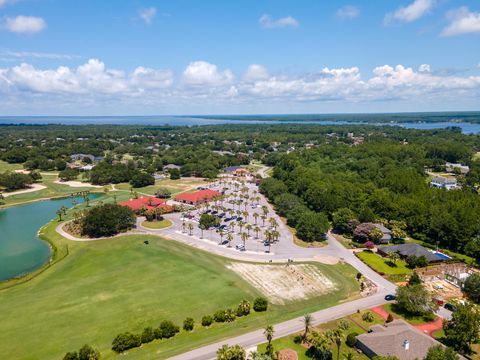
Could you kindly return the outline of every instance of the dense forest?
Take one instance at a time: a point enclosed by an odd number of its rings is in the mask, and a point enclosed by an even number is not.
[[[479,257],[480,243],[480,204],[476,187],[480,182],[480,162],[471,161],[473,148],[468,143],[467,137],[462,141],[455,139],[455,134],[448,134],[452,136],[427,136],[415,139],[415,143],[400,143],[391,138],[373,138],[366,144],[359,146],[350,146],[343,144],[328,145],[302,152],[295,152],[283,156],[278,160],[274,169],[274,177],[263,184],[262,189],[295,227],[299,209],[306,207],[313,211],[327,215],[331,221],[338,214],[351,217],[351,223],[394,220],[406,223],[407,231],[413,238]],[[463,186],[461,190],[448,191],[431,187],[425,170],[439,168],[447,161],[469,163],[471,170],[466,176],[459,179]]]

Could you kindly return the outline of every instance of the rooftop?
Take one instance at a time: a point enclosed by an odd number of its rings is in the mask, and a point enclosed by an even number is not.
[[[131,199],[123,202],[118,205],[130,207],[129,208],[133,210],[138,210],[142,208],[149,210],[151,210],[159,208],[163,208],[168,211],[172,211],[173,207],[167,204],[165,200],[157,198],[153,196],[144,196],[146,197],[141,197],[137,199]]]
[[[366,351],[368,356],[395,356],[402,360],[406,360],[423,359],[427,353],[430,347],[441,344],[438,341],[411,326],[403,320],[396,320],[385,325],[375,325],[370,328],[370,332],[356,337],[361,349]]]
[[[209,200],[215,197],[223,195],[221,193],[213,190],[207,189],[206,190],[202,190],[191,193],[183,193],[175,196],[174,199],[179,201],[183,201],[195,203],[202,201]]]
[[[422,246],[418,244],[414,243],[407,243],[403,244],[388,246],[384,246],[379,248],[378,250],[386,254],[386,253],[393,252],[405,257],[414,256],[425,256],[428,261],[431,262],[441,261],[443,259],[427,250]]]

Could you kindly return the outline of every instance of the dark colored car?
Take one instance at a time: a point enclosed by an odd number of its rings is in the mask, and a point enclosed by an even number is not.
[[[444,308],[450,311],[452,311],[452,312],[457,310],[457,308],[454,304],[448,303],[447,302],[444,306]]]
[[[392,301],[396,299],[396,296],[391,294],[389,294],[385,296],[385,300],[390,301]]]
[[[226,222],[228,222],[232,220],[232,218],[228,217],[223,220]]]

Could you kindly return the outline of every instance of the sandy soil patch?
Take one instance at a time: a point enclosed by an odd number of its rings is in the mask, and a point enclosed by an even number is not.
[[[310,264],[286,265],[262,265],[242,263],[233,263],[227,266],[227,267],[242,276],[248,282],[264,294],[272,303],[281,305],[291,301],[308,299],[309,298],[326,294],[336,289],[337,285],[332,280],[326,276],[315,266]]]
[[[91,185],[93,184],[77,181],[67,181],[63,182],[59,180],[55,180],[54,183],[63,185],[67,185],[71,187],[87,187],[98,188],[102,188],[102,186],[95,185]]]
[[[16,173],[26,174],[30,174],[30,171],[22,169],[15,170]]]
[[[3,193],[3,195],[5,198],[7,197],[25,193],[33,192],[45,189],[47,187],[41,184],[33,184],[27,189],[21,190],[7,193]]]

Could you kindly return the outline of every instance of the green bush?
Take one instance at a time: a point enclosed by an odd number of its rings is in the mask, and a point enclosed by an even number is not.
[[[155,334],[152,328],[150,327],[148,327],[144,329],[141,335],[141,339],[142,343],[148,343],[154,340],[155,338]]]
[[[213,320],[212,316],[208,315],[204,315],[206,316],[203,316],[201,322],[202,326],[206,327],[210,326],[213,322]]]
[[[471,300],[479,304],[480,300],[480,273],[474,273],[469,276],[465,281],[463,290]]]
[[[214,321],[220,323],[222,323],[226,321],[226,311],[224,310],[218,310],[214,313],[213,317]]]
[[[236,311],[232,309],[229,309],[225,310],[225,321],[228,322],[233,322],[236,318]]]
[[[236,315],[239,317],[249,315],[251,308],[251,307],[250,303],[246,300],[242,300],[238,306],[237,308]]]
[[[268,302],[266,298],[261,297],[257,297],[254,301],[254,303],[253,307],[256,312],[262,312],[267,310],[268,306]]]
[[[63,360],[78,360],[78,353],[76,352],[67,352],[63,358]]]
[[[194,326],[194,319],[189,317],[190,318],[186,318],[183,323],[183,329],[187,331],[189,331],[193,330]]]
[[[368,311],[363,314],[362,315],[362,320],[366,322],[373,322],[374,318],[373,314],[370,312]]]
[[[356,338],[358,334],[354,332],[348,334],[346,340],[346,344],[351,347],[355,346],[357,339]]]
[[[161,338],[170,338],[176,335],[179,331],[180,330],[178,326],[177,326],[172,322],[168,320],[165,320],[160,323],[159,328],[159,329],[161,333]]]
[[[96,360],[100,359],[100,355],[98,351],[88,345],[85,345],[79,350],[78,355],[78,359],[81,360]]]
[[[138,335],[127,332],[120,334],[113,340],[112,345],[112,350],[118,353],[121,353],[129,349],[141,346],[142,340],[141,342],[141,337]]]
[[[293,342],[296,344],[300,344],[303,340],[303,336],[301,335],[295,335],[293,338]]]

